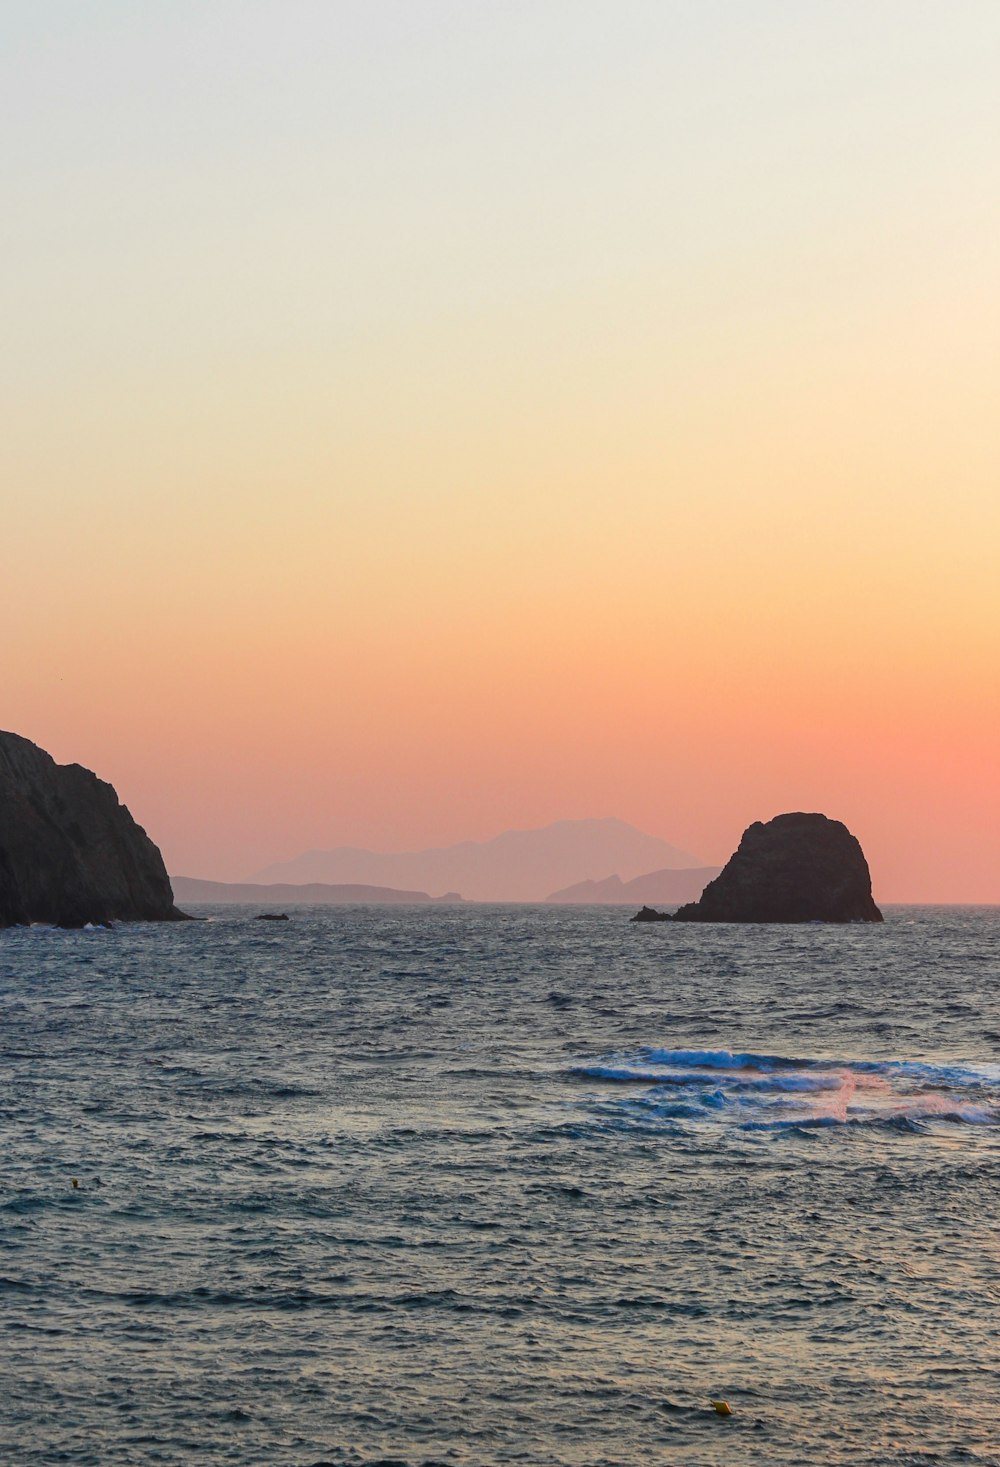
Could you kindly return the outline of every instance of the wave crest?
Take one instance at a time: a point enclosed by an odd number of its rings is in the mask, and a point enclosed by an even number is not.
[[[936,1123],[991,1126],[1000,1124],[1000,1065],[941,1064],[917,1060],[846,1060],[790,1057],[723,1050],[669,1049],[648,1047],[629,1055],[611,1055],[571,1068],[575,1079],[621,1088],[625,1093],[610,1103],[599,1094],[594,1098],[603,1116],[630,1126],[703,1124],[735,1126],[746,1131],[783,1131],[844,1126],[887,1126],[903,1130],[923,1130]]]

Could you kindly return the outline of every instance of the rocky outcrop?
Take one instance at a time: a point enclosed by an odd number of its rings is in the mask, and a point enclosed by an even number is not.
[[[668,921],[672,920],[670,914],[657,911],[647,905],[643,905],[640,910],[629,920],[633,922],[655,922]]]
[[[16,734],[0,732],[0,927],[36,923],[74,927],[118,921],[154,921],[180,919],[184,916],[174,905],[170,881],[158,849],[118,799],[113,787],[79,765],[58,765],[45,751]]]
[[[791,813],[780,815],[766,823],[756,822],[745,831],[737,850],[719,876],[707,885],[700,899],[679,909],[672,920],[691,922],[794,923],[814,921],[837,922],[881,922],[883,918],[872,897],[870,872],[861,846],[844,824],[820,814]]]

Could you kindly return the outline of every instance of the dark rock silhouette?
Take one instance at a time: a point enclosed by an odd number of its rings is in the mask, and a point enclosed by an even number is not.
[[[170,882],[159,850],[118,799],[113,787],[77,764],[61,766],[32,742],[15,734],[0,732],[0,927],[37,922],[69,927],[124,921],[176,920],[185,917],[174,905]]]
[[[767,823],[755,822],[745,831],[738,848],[719,876],[708,884],[699,900],[678,909],[672,920],[694,922],[797,923],[813,921],[838,922],[882,922],[882,915],[872,897],[870,872],[860,844],[844,824],[820,814],[790,813],[777,816]]]
[[[635,916],[629,920],[633,922],[656,922],[672,920],[670,914],[660,912],[646,905],[644,905]]]
[[[290,921],[287,913],[262,913],[257,916],[256,920],[268,921],[272,922],[281,921]]]

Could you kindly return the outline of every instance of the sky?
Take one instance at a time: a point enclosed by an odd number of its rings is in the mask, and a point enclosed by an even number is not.
[[[0,12],[3,159],[0,724],[107,778],[161,847],[171,872],[234,881],[307,848],[412,849],[575,817],[618,816],[714,862],[726,859],[747,823],[790,809],[824,810],[859,835],[880,901],[1000,901],[1000,7],[988,0],[212,0],[7,1]]]

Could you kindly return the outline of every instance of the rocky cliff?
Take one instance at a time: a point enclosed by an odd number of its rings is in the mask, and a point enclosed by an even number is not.
[[[183,918],[174,905],[170,882],[160,852],[118,799],[113,787],[79,765],[58,765],[45,751],[16,734],[0,732],[0,927],[36,922],[68,926],[125,921],[157,921]]]
[[[744,833],[737,850],[718,877],[708,884],[699,900],[682,907],[674,914],[674,921],[703,922],[788,923],[815,921],[844,922],[881,922],[883,918],[872,897],[870,872],[861,846],[844,824],[820,814],[790,813],[751,825]]]

